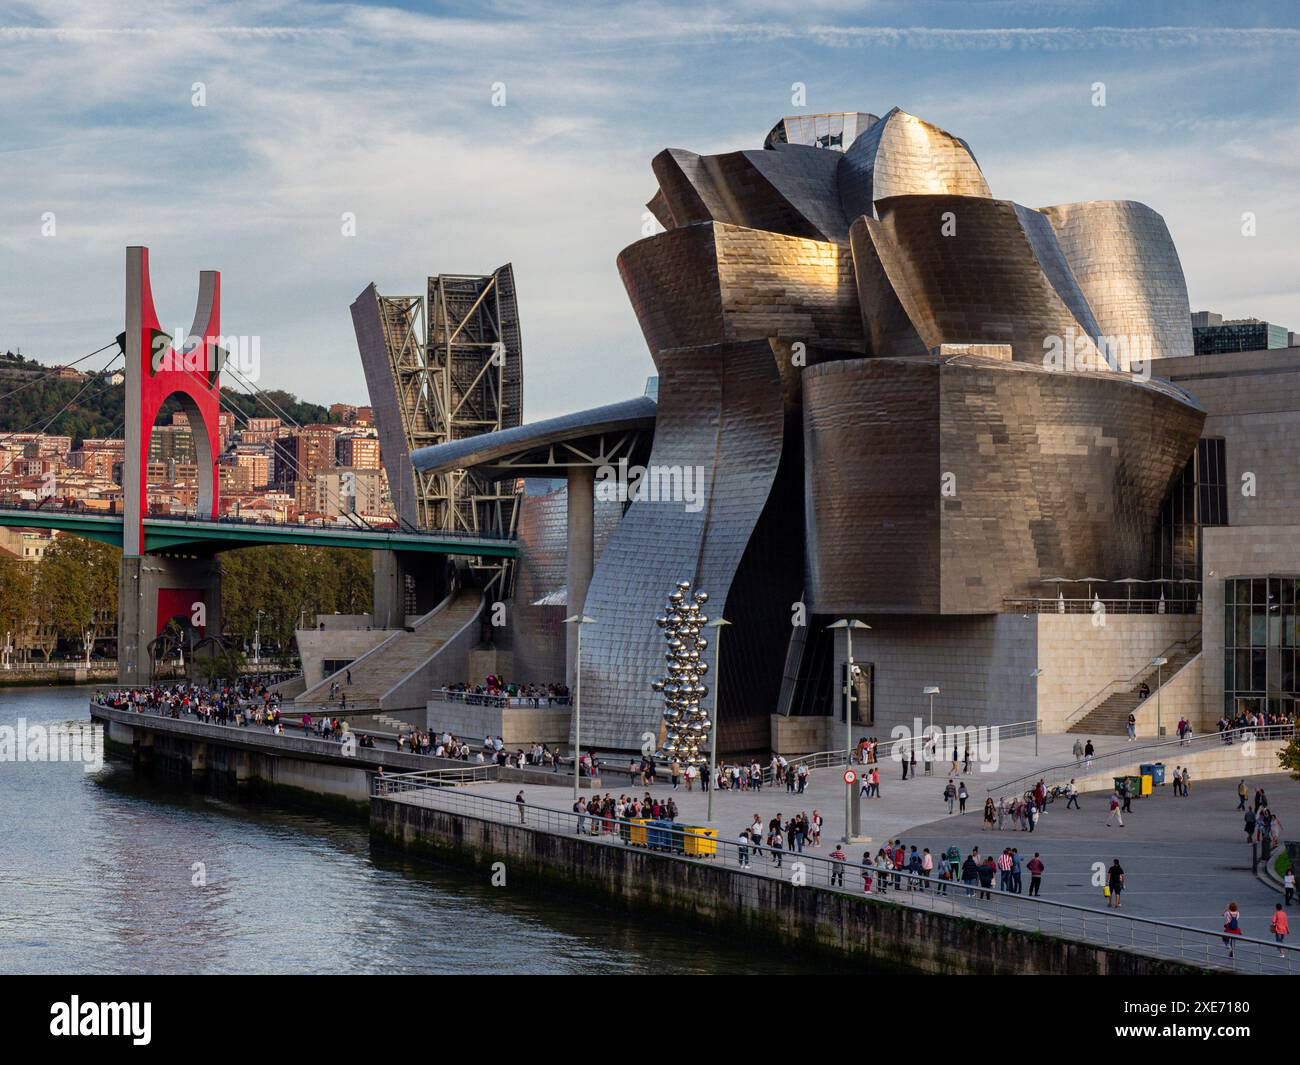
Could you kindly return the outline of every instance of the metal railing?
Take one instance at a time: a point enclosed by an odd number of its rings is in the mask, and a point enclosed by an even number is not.
[[[88,667],[84,659],[61,659],[44,662],[31,660],[0,663],[0,672],[36,672],[89,670],[117,670],[117,659],[92,659]]]
[[[1003,740],[1037,735],[1039,724],[1035,718],[1023,721],[1004,724],[958,725],[936,725],[931,733],[927,725],[922,735],[882,741],[877,748],[875,762],[861,761],[858,748],[854,748],[853,765],[883,764],[887,760],[897,761],[914,750],[923,755],[926,746],[933,744],[932,749],[936,762],[945,758],[952,742],[977,737],[982,728],[985,736]],[[843,767],[846,763],[844,748],[787,758],[790,765],[808,764],[810,769]],[[958,750],[959,756],[964,755],[964,747]]]
[[[301,522],[297,521],[276,521],[223,514],[216,517],[184,512],[150,512],[144,516],[147,521],[184,524],[229,525],[252,527],[265,526],[303,530],[411,534],[412,530],[402,527],[394,518],[388,525],[365,524],[358,526],[347,521],[343,515],[332,521]],[[6,501],[0,504],[0,511],[13,511],[27,513],[57,515],[61,514],[118,519],[123,515],[106,508],[90,507],[71,501],[60,501],[56,506],[47,498],[40,500]],[[418,529],[413,534],[443,539],[486,540],[514,540],[513,534],[501,531],[466,531],[458,530],[430,532]]]
[[[1082,758],[1042,768],[1018,778],[992,785],[988,793],[993,796],[1014,790],[1018,796],[1042,779],[1049,789],[1057,782],[1056,778],[1086,776],[1109,769],[1161,761],[1161,755],[1178,753],[1179,757],[1220,746],[1227,746],[1251,736],[1258,740],[1288,740],[1296,734],[1295,723],[1240,728],[1223,732],[1206,733],[1184,739],[1172,739],[1144,745],[1128,745],[1118,750],[1090,759]]]
[[[429,697],[431,701],[503,708],[507,707],[544,709],[554,707],[569,707],[572,703],[571,696],[537,695],[497,695],[460,691],[444,688],[432,689]]]
[[[643,822],[620,820],[485,796],[420,779],[422,774],[375,777],[372,793],[377,798],[414,804],[489,821],[512,824],[552,835],[576,836],[596,846],[619,844],[630,847],[644,832],[646,851],[666,861],[709,862],[752,877],[799,877],[800,885],[866,897],[911,907],[1208,967],[1252,974],[1292,974],[1300,972],[1300,949],[1244,936],[1231,936],[1235,956],[1229,957],[1221,932],[1030,896],[952,879],[938,879],[944,860],[936,854],[935,875],[927,876],[813,855],[808,852],[705,836],[698,826],[672,825],[650,828]],[[869,874],[872,891],[863,892]]]
[[[1094,614],[1096,602],[1101,602],[1106,614],[1200,614],[1201,604],[1199,600],[1137,599],[1114,598],[1110,599],[1073,599],[1045,597],[1041,598],[1016,598],[1003,600],[1005,613],[1040,614]]]

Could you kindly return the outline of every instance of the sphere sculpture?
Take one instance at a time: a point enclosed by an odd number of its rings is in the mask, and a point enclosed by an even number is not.
[[[701,765],[708,761],[701,751],[712,726],[708,713],[700,704],[709,689],[701,682],[709,667],[702,657],[709,644],[702,632],[709,619],[702,609],[709,597],[707,592],[700,590],[691,592],[691,581],[677,581],[662,614],[655,618],[655,624],[663,630],[668,649],[665,653],[667,673],[652,683],[652,689],[663,694],[665,705],[663,716],[666,732],[662,755],[686,765]]]

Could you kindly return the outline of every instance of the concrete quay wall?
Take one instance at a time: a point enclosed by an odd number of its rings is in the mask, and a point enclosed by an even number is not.
[[[870,971],[987,974],[1180,975],[1202,972],[1195,967],[1110,948],[904,906],[711,865],[705,860],[681,859],[633,848],[606,845],[386,798],[371,797],[370,832],[376,844],[479,870],[487,877],[492,863],[503,862],[507,883],[545,889],[561,888],[568,897],[585,896],[600,904],[645,915],[652,914],[720,934],[739,934],[754,942],[836,954],[858,960]]]

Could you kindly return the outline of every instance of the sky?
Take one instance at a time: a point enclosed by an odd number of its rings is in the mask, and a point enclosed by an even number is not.
[[[1083,0],[1039,3],[968,0],[595,4],[548,0],[480,4],[47,0],[0,3],[0,347],[59,364],[100,347],[122,330],[124,247],[149,245],[155,301],[165,328],[191,321],[199,269],[222,271],[224,333],[261,338],[260,387],[285,389],[316,403],[366,401],[348,305],[372,280],[385,295],[420,295],[430,273],[484,273],[512,261],[519,295],[525,379],[526,421],[640,394],[654,368],[616,271],[617,252],[642,237],[654,154],[668,146],[708,153],[757,147],[783,114],[903,108],[968,140],[996,196],[1035,206],[1094,199],[1138,199],[1164,215],[1180,253],[1193,309],[1264,318],[1300,332],[1300,4]],[[804,106],[791,105],[795,82],[807,87]],[[1254,216],[1254,236],[1242,234],[1245,213]]]

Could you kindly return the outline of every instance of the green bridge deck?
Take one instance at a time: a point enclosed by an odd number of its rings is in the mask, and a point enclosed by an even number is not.
[[[519,549],[512,540],[428,533],[417,533],[326,527],[227,522],[180,521],[157,518],[145,518],[145,553],[185,549],[227,550],[269,544],[293,544],[369,550],[410,551],[459,556],[516,557]],[[123,522],[121,516],[52,511],[0,508],[0,526],[56,529],[121,547]]]

